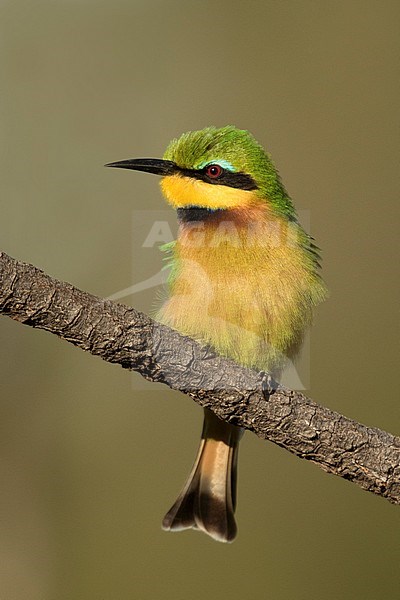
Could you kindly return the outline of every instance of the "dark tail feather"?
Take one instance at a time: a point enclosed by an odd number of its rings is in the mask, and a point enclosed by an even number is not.
[[[226,423],[217,418],[211,411],[205,409],[205,415],[202,438],[195,462],[186,483],[176,501],[163,519],[163,529],[177,531],[189,528],[200,529],[218,541],[229,542],[235,538],[237,530],[234,515],[236,500],[236,490],[238,443],[243,433],[241,429]]]

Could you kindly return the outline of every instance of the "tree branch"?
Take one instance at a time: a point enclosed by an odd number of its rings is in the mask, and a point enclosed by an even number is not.
[[[73,344],[107,361],[138,372],[148,380],[163,383],[192,397],[197,403],[214,411],[221,419],[250,430],[261,438],[270,440],[300,457],[316,463],[324,470],[352,481],[364,489],[384,497],[394,504],[400,504],[400,438],[378,429],[365,426],[317,404],[300,393],[275,384],[268,375],[243,368],[232,361],[222,358],[209,348],[202,347],[194,341],[156,322],[133,308],[102,299],[74,288],[71,284],[55,280],[34,266],[19,262],[0,252],[0,312],[22,323],[51,332]]]

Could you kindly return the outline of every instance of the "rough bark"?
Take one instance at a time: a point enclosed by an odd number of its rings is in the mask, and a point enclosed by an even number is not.
[[[362,425],[314,402],[299,392],[287,389],[273,382],[268,375],[244,368],[170,329],[157,323],[133,308],[102,299],[77,289],[70,284],[53,279],[34,266],[19,262],[0,252],[0,312],[26,325],[46,330],[107,361],[138,372],[146,379],[163,383],[190,396],[201,406],[210,408],[222,419],[251,431],[261,438],[270,440],[300,457],[312,461],[324,470],[354,482],[364,489],[384,497],[394,504],[400,504],[400,438],[378,429]]]

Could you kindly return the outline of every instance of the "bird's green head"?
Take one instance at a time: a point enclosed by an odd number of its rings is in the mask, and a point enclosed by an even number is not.
[[[162,176],[161,187],[167,201],[176,208],[197,207],[214,210],[245,207],[256,202],[267,202],[276,213],[291,219],[295,214],[292,202],[282,184],[278,173],[270,157],[249,132],[232,126],[227,126],[222,128],[208,127],[202,130],[184,133],[180,138],[172,140],[168,146],[162,160],[152,159],[134,159],[109,165],[152,172]]]

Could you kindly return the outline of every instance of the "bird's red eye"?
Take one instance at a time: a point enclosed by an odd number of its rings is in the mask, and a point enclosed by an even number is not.
[[[221,166],[217,164],[212,164],[207,166],[205,171],[207,176],[212,179],[215,179],[221,176],[223,170]]]

